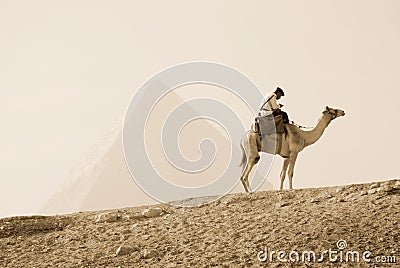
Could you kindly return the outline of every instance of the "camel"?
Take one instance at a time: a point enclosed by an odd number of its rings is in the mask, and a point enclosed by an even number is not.
[[[278,155],[284,158],[282,169],[280,175],[280,190],[283,191],[283,184],[286,177],[286,173],[288,173],[290,190],[293,190],[293,185],[292,183],[294,172],[295,163],[299,153],[306,147],[311,145],[318,141],[331,121],[346,114],[343,110],[330,108],[326,106],[316,126],[312,130],[306,131],[293,124],[285,124],[284,126],[286,134],[279,134],[282,135],[286,135],[282,142],[282,148]],[[254,166],[259,161],[260,157],[259,153],[261,150],[261,141],[259,133],[254,131],[254,124],[252,130],[247,131],[240,143],[242,151],[242,160],[240,164],[242,167],[241,181],[244,187],[246,192],[250,193],[251,191],[248,179],[249,174]]]

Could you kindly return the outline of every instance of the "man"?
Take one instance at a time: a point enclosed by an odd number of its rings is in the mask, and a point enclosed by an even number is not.
[[[271,115],[271,114],[275,116],[279,115],[283,115],[282,116],[284,123],[289,123],[289,119],[287,113],[283,111],[281,111],[282,104],[278,104],[277,102],[281,97],[285,96],[283,89],[277,86],[276,90],[267,97],[266,100],[260,109],[260,111],[259,115],[262,116]]]

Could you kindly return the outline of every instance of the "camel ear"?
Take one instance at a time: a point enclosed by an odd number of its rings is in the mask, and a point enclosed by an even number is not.
[[[326,111],[329,111],[330,109],[327,105],[326,107]]]

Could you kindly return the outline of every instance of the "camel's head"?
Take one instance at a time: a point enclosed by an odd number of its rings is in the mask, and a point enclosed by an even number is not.
[[[343,110],[331,108],[327,106],[326,107],[323,113],[325,114],[329,114],[330,115],[332,120],[345,115],[345,112]]]

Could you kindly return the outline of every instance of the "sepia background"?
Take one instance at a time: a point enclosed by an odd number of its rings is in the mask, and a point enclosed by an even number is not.
[[[130,206],[155,203],[140,190],[122,167],[123,157],[119,136],[124,113],[136,89],[151,76],[169,66],[189,61],[202,60],[219,62],[236,68],[251,78],[266,95],[277,86],[284,88],[286,96],[281,100],[291,119],[302,125],[314,126],[325,105],[345,110],[346,115],[331,124],[319,142],[301,153],[297,161],[294,182],[294,188],[326,186],[384,180],[398,176],[398,124],[400,88],[400,19],[398,15],[399,1],[253,1],[249,3],[234,1],[39,1],[0,1],[0,118],[2,127],[0,143],[0,217],[41,213],[62,213],[80,210]],[[277,158],[262,190],[278,186],[281,159]],[[243,191],[241,184],[235,191]]]

